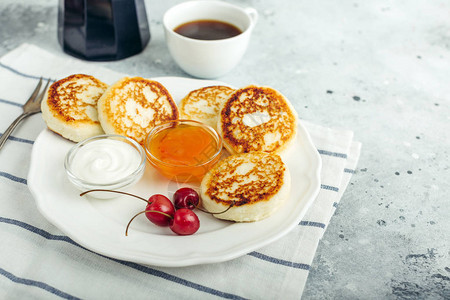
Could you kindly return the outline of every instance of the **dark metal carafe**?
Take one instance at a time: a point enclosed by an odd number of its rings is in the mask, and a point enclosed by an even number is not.
[[[58,39],[64,51],[71,55],[82,59],[94,61],[109,61],[122,59],[139,53],[145,48],[150,39],[150,32],[146,14],[144,0],[59,0],[58,23]]]

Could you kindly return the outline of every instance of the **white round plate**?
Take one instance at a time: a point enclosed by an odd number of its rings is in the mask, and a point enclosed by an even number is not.
[[[270,243],[284,235],[298,225],[319,192],[320,184],[321,159],[308,133],[300,123],[297,138],[294,145],[282,156],[291,173],[293,187],[288,201],[271,217],[254,223],[234,223],[217,219],[206,213],[198,212],[201,226],[198,232],[190,236],[177,236],[168,228],[163,228],[153,225],[142,215],[136,218],[131,225],[127,236],[125,236],[126,225],[134,215],[145,208],[145,203],[141,200],[126,196],[105,200],[79,196],[79,191],[68,181],[64,168],[64,156],[74,144],[47,129],[43,130],[35,141],[32,153],[31,165],[28,177],[28,185],[37,203],[39,210],[47,219],[81,246],[103,255],[114,258],[148,265],[174,267],[226,261],[246,254]],[[160,193],[171,197],[179,187],[176,183],[165,179],[147,163],[145,175],[129,192],[147,198],[156,193]],[[201,87],[218,84],[228,85],[222,82],[173,77],[153,78],[165,86],[177,102],[190,91]]]

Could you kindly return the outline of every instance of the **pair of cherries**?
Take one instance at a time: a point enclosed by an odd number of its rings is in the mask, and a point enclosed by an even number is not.
[[[153,195],[147,200],[136,195],[120,191],[101,189],[96,189],[87,191],[80,194],[82,196],[90,192],[101,191],[112,192],[132,196],[146,202],[147,204],[145,210],[140,212],[134,216],[132,218],[127,225],[125,235],[128,235],[128,230],[131,223],[137,216],[145,213],[147,219],[157,226],[168,227],[175,233],[179,235],[191,235],[198,231],[200,226],[200,222],[198,217],[193,210],[196,208],[202,211],[214,215],[224,213],[236,204],[234,201],[224,211],[218,212],[210,212],[198,207],[200,199],[198,193],[192,188],[185,187],[177,190],[174,194],[173,199],[173,203],[165,196],[161,194],[157,194]]]
[[[128,235],[128,230],[131,223],[135,218],[141,214],[145,213],[147,219],[157,226],[166,227],[168,226],[173,232],[179,235],[192,235],[200,228],[200,222],[198,217],[192,210],[198,206],[199,202],[199,195],[194,189],[185,187],[178,189],[173,196],[174,204],[165,196],[161,194],[157,194],[153,195],[147,200],[136,195],[120,191],[101,189],[96,189],[87,191],[80,194],[82,196],[90,192],[100,191],[117,193],[135,197],[147,203],[145,210],[137,214],[131,219],[127,225],[125,234]]]
[[[127,225],[126,234],[127,236],[128,228],[133,219],[144,212],[147,218],[147,219],[157,226],[166,227],[168,226],[173,232],[179,235],[190,235],[196,233],[200,226],[200,222],[198,217],[193,210],[199,203],[199,195],[195,190],[186,187],[178,189],[173,196],[174,204],[166,196],[159,194],[152,195],[148,200],[148,203],[144,211],[141,212],[134,216]]]
[[[80,194],[82,196],[91,192],[110,192],[122,194],[134,197],[146,202],[148,203],[144,210],[134,216],[128,223],[125,233],[125,235],[128,235],[128,229],[132,221],[141,214],[145,213],[145,216],[154,224],[159,226],[168,227],[174,232],[179,235],[190,235],[196,233],[200,226],[200,221],[197,216],[192,210],[198,206],[200,199],[197,192],[193,189],[185,187],[177,190],[173,196],[174,204],[166,196],[159,194],[153,195],[147,200],[141,197],[131,194],[119,191],[100,189],[89,190]]]

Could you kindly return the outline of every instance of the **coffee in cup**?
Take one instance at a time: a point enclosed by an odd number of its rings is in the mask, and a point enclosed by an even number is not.
[[[167,45],[174,60],[185,72],[195,77],[204,78],[214,78],[224,75],[236,66],[242,58],[247,48],[251,34],[258,17],[257,11],[252,8],[243,8],[225,2],[217,1],[198,0],[185,2],[171,8],[165,13],[163,21]]]

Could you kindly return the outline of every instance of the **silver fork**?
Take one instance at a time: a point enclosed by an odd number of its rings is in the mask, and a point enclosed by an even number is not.
[[[46,91],[51,81],[49,78],[44,88],[40,94],[39,92],[42,85],[42,76],[39,82],[30,97],[27,101],[22,107],[24,112],[16,118],[9,127],[8,127],[0,138],[0,148],[1,150],[6,141],[13,131],[21,121],[27,117],[39,112],[41,112],[41,103],[44,97]]]

